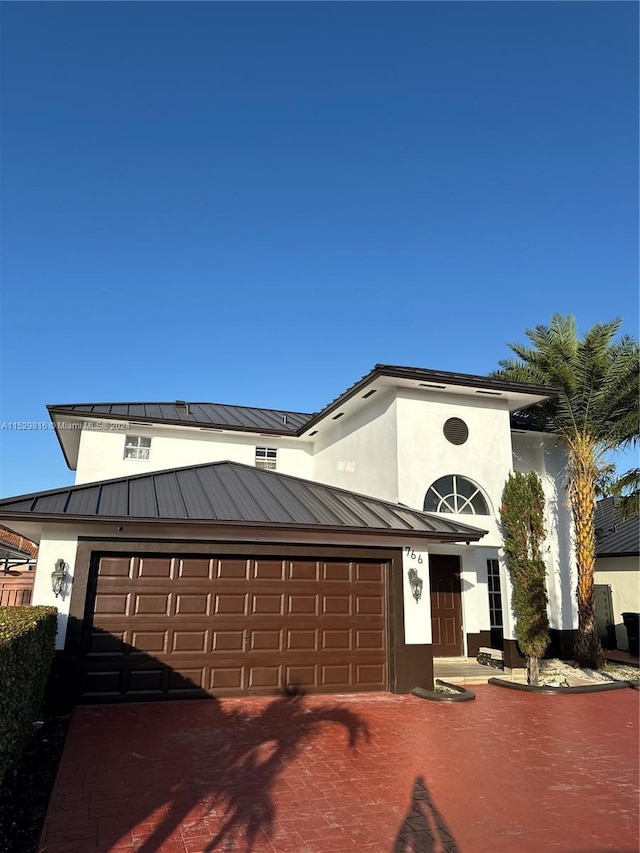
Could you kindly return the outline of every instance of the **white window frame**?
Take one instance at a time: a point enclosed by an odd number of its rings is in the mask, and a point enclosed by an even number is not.
[[[491,510],[489,500],[481,488],[465,475],[446,475],[433,482],[426,493],[423,508],[425,512],[430,512],[472,515],[491,515]],[[458,489],[458,480],[474,488],[470,496],[463,495]],[[487,513],[477,513],[473,500],[479,497],[486,507]],[[435,487],[451,478],[451,483],[445,484],[452,490],[444,494]],[[427,502],[430,496],[435,496],[437,503],[436,508],[427,508]]]
[[[152,440],[151,437],[131,434],[127,434],[125,438],[124,452],[123,459],[148,460],[150,457],[151,444]]]
[[[261,446],[256,448],[255,455],[255,467],[268,470],[277,470],[277,448]]]

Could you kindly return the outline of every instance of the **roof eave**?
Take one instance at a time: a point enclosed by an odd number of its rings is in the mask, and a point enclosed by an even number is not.
[[[376,364],[373,369],[312,417],[298,429],[297,435],[301,435],[313,427],[378,378],[385,377],[403,379],[415,379],[420,376],[434,382],[473,388],[490,388],[506,392],[510,391],[522,394],[529,394],[533,397],[548,399],[560,393],[560,389],[522,383],[517,383],[469,374],[457,374],[440,371],[389,365]],[[541,401],[537,399],[531,401],[530,407]],[[525,410],[528,406],[518,406],[518,411]]]
[[[137,415],[128,415],[105,413],[82,413],[56,406],[47,406],[48,412],[73,418],[79,421],[92,420],[99,420],[143,424],[162,424],[170,426],[178,426],[201,430],[219,431],[228,431],[289,437],[295,437],[299,434],[299,430],[292,429],[286,430],[281,430],[270,428],[207,422],[208,421],[188,421],[177,419],[163,419]]]
[[[315,525],[275,522],[253,521],[243,521],[224,519],[207,519],[121,516],[91,516],[72,514],[40,513],[10,513],[0,511],[0,520],[43,523],[52,522],[58,523],[119,524],[153,524],[188,526],[207,526],[246,529],[265,529],[288,530],[307,533],[330,533],[334,535],[360,535],[420,538],[443,543],[479,541],[489,531],[478,529],[472,529],[456,532],[444,532],[426,531],[409,528],[404,529],[363,527],[332,525]]]

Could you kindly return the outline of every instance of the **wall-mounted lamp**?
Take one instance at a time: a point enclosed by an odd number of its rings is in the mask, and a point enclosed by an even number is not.
[[[418,575],[417,570],[412,568],[408,570],[408,577],[413,597],[418,603],[421,598],[423,586],[423,580]]]
[[[63,593],[68,571],[68,564],[62,559],[58,559],[55,565],[55,568],[51,575],[52,589],[56,598]]]

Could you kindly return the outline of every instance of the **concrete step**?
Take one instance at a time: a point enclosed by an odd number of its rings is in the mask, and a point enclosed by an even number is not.
[[[525,669],[502,670],[492,666],[480,664],[473,658],[439,658],[434,660],[434,677],[455,684],[471,685],[476,684],[485,684],[492,678],[500,678],[520,683],[526,683],[526,673]]]

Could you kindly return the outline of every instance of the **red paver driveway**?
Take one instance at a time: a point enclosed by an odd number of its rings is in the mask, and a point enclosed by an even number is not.
[[[42,853],[93,853],[99,851],[194,853],[253,850],[257,853],[400,853],[565,851],[635,853],[638,848],[638,691],[632,690],[577,696],[532,695],[479,685],[476,702],[444,705],[406,696],[383,695],[206,701],[80,707],[74,713],[39,848]]]

